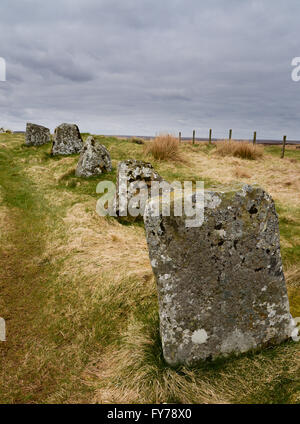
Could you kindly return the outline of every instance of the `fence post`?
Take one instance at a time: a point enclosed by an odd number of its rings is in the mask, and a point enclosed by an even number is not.
[[[209,132],[209,144],[211,144],[212,140],[212,129],[210,129]]]
[[[229,142],[231,140],[232,136],[232,129],[230,129],[229,132]]]
[[[283,142],[282,151],[281,158],[284,158],[285,152],[286,140],[286,136],[283,136]]]
[[[179,144],[181,141],[181,132],[179,132]]]
[[[256,131],[254,131],[253,140],[253,145],[257,144],[256,143]]]
[[[193,130],[193,144],[195,144],[195,130]]]

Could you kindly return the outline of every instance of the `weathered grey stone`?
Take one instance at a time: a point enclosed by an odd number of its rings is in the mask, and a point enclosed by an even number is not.
[[[225,191],[213,192],[205,191],[204,223],[199,227],[189,229],[185,225],[185,217],[178,217],[171,213],[170,217],[153,216],[153,199],[147,203],[144,217],[151,264],[156,278],[159,298],[160,327],[164,356],[167,362],[172,365],[181,364],[192,365],[201,360],[243,352],[279,343],[290,337],[293,329],[281,259],[278,220],[273,201],[267,193],[259,188],[246,185],[242,188]]]
[[[139,188],[136,184],[141,182],[146,184],[148,192],[146,197],[150,196],[150,190],[152,181],[162,182],[164,181],[160,175],[156,172],[151,164],[145,162],[131,159],[118,163],[116,191],[115,201],[114,201],[116,212],[118,216],[127,216],[127,208],[125,208],[120,200],[120,197],[127,197],[127,201],[128,205],[139,192]],[[141,218],[143,218],[144,211],[144,207],[137,202],[136,207],[136,211],[141,214]]]
[[[25,144],[29,146],[37,146],[45,144],[50,142],[50,130],[47,128],[43,126],[31,123],[27,123],[26,127]]]
[[[69,124],[63,123],[55,129],[53,140],[52,151],[52,155],[69,155],[73,154],[80,153],[83,147],[83,142],[78,126],[74,124]]]
[[[112,169],[111,159],[108,151],[105,146],[102,145],[95,140],[93,136],[89,136],[86,141],[82,150],[77,167],[75,172],[76,176],[81,177],[88,177],[101,174],[105,172],[110,172]]]

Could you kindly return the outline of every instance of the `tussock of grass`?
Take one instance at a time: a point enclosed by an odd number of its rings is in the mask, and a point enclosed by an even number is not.
[[[244,168],[237,166],[234,171],[234,176],[236,176],[238,178],[250,178],[249,172]]]
[[[231,156],[238,157],[242,159],[254,160],[263,157],[263,150],[262,146],[254,145],[251,143],[246,142],[230,141],[221,141],[216,144],[216,154],[223,156]]]
[[[179,150],[179,142],[177,138],[171,135],[166,134],[158,136],[153,140],[147,143],[145,149],[145,154],[151,154],[155,160],[171,161],[178,161],[182,160]]]

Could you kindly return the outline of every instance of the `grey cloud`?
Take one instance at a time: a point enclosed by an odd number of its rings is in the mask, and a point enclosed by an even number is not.
[[[102,133],[123,133],[154,134],[160,131],[182,132],[189,135],[195,127],[199,135],[205,135],[211,126],[217,136],[225,136],[230,127],[237,137],[250,137],[254,129],[261,137],[280,138],[285,131],[290,138],[300,138],[299,120],[298,116],[300,83],[291,82],[291,58],[300,55],[298,44],[298,21],[300,6],[297,0],[290,0],[288,5],[280,0],[252,1],[243,2],[236,0],[212,0],[206,3],[194,0],[65,0],[46,2],[35,0],[2,0],[0,7],[0,36],[2,41],[0,55],[7,60],[8,82],[0,84],[0,101],[1,125],[24,129],[26,120],[34,120],[53,128],[62,121],[78,122],[83,130]]]

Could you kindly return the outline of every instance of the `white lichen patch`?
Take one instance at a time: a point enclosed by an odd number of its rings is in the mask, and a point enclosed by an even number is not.
[[[260,290],[264,292],[267,290],[267,286],[265,286]]]
[[[209,192],[207,192],[206,194],[205,192],[204,206],[210,209],[214,209],[221,204],[221,199],[217,194]]]
[[[290,325],[289,323],[290,333],[290,337],[296,342],[300,341],[300,327],[298,326],[300,323],[300,317],[296,317],[294,320],[291,316]]]
[[[192,342],[196,344],[202,344],[206,343],[207,340],[209,336],[205,330],[206,329],[200,329],[195,331],[194,331],[192,335]]]
[[[275,317],[276,315],[276,305],[275,303],[271,304],[268,303],[267,306],[268,316],[270,319]]]
[[[226,231],[223,229],[219,230],[214,231],[219,235],[220,238],[225,238],[226,236]]]
[[[164,281],[162,280],[167,280],[171,278],[171,275],[169,274],[164,274],[159,276],[159,280]]]
[[[236,329],[223,341],[221,346],[221,350],[223,353],[240,352],[242,353],[256,347],[256,344],[254,338],[249,334],[244,333],[240,330]]]
[[[151,261],[151,265],[153,268],[157,267],[157,261],[158,260],[154,259]]]
[[[172,260],[169,256],[163,254],[162,253],[160,257],[162,259],[160,260],[164,263],[173,261]]]
[[[247,184],[245,184],[242,188],[241,196],[242,195],[244,197],[245,197],[249,194],[247,193],[251,193],[253,191],[253,187]]]

